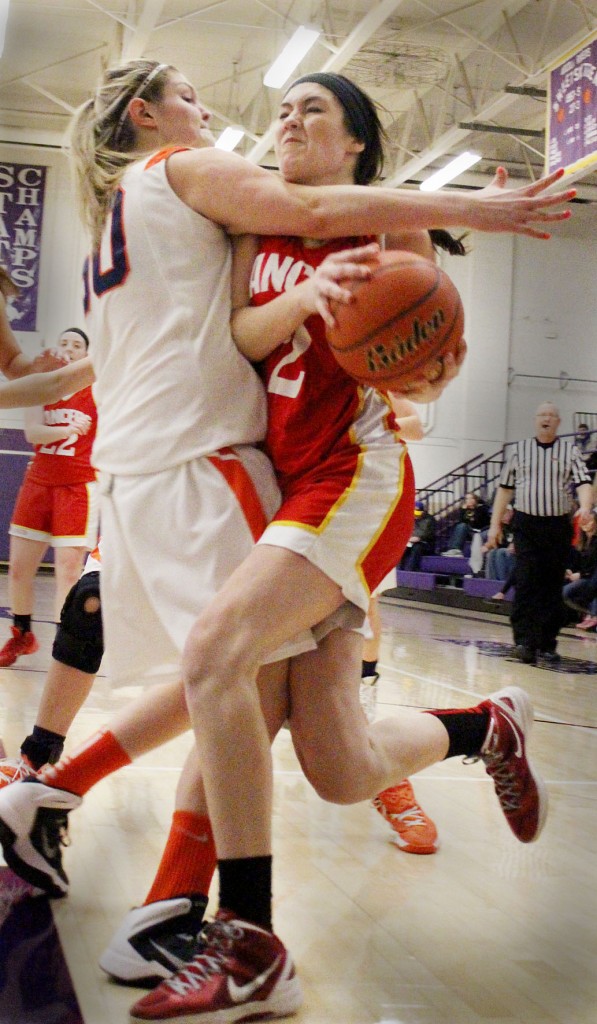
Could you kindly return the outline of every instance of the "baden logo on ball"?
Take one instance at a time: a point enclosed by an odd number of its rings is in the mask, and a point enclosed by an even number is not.
[[[458,291],[446,273],[430,260],[409,252],[390,251],[381,253],[378,260],[372,261],[373,273],[369,279],[348,284],[354,295],[353,303],[334,305],[335,327],[327,329],[328,342],[335,357],[345,371],[360,382],[384,390],[405,390],[424,376],[430,382],[441,378],[445,354],[458,351],[464,328],[463,308]]]

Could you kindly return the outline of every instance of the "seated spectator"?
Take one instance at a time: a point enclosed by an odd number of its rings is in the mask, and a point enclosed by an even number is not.
[[[594,448],[591,432],[588,425],[584,422],[579,424],[576,430],[574,440],[582,456],[585,461]]]
[[[586,467],[588,471],[592,474],[592,479],[593,485],[595,485],[595,481],[597,474],[597,450],[594,450],[587,453],[587,457],[585,461]]]
[[[511,526],[514,511],[512,506],[508,505],[501,520],[502,532],[498,547],[489,549],[485,543],[482,550],[486,557],[484,569],[485,579],[506,580],[514,564],[515,558],[513,540],[513,532]]]
[[[578,628],[591,631],[597,626],[597,513],[593,511],[591,519],[581,527],[580,535],[573,550],[572,567],[566,570],[566,581],[562,594],[565,604],[577,611],[585,613],[583,620],[577,624]]]
[[[399,565],[400,570],[411,571],[419,571],[422,557],[433,553],[435,546],[436,524],[434,516],[428,512],[424,502],[417,500],[415,504],[415,518],[413,532],[409,540]]]
[[[456,555],[462,555],[467,541],[471,541],[475,533],[479,532],[488,527],[490,522],[490,514],[488,508],[478,495],[468,492],[465,496],[459,515],[459,520],[455,525],[451,534],[447,550],[442,553],[447,556]]]
[[[510,589],[515,586],[516,578],[516,574],[515,563],[514,563],[507,578],[505,580],[501,589],[492,596],[491,600],[498,601],[506,600],[506,595]]]
[[[575,443],[578,448],[587,468],[592,475],[594,480],[597,469],[597,434],[591,431],[589,427],[586,423],[580,423],[577,428],[575,434]]]

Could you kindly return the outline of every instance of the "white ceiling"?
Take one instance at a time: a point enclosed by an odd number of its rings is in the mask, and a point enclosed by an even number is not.
[[[547,68],[597,28],[597,0],[379,0],[153,0],[12,0],[0,73],[0,142],[24,141],[60,146],[72,110],[88,96],[104,64],[140,55],[176,64],[195,84],[201,98],[214,113],[214,128],[239,123],[249,132],[241,152],[264,163],[273,164],[268,127],[281,93],[262,87],[262,77],[298,24],[313,24],[322,29],[322,37],[298,70],[341,70],[359,83],[380,103],[391,144],[386,173],[391,183],[419,181],[463,148],[474,148],[484,155],[477,172],[459,180],[466,185],[480,183],[502,162],[514,177],[539,177],[543,163]],[[597,174],[588,174],[578,183],[581,196],[592,199],[597,186]],[[490,126],[478,131],[462,125]]]

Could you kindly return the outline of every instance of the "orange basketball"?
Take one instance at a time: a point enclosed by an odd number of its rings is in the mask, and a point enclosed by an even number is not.
[[[351,304],[334,304],[335,328],[327,328],[328,343],[335,357],[344,370],[359,382],[384,390],[405,390],[423,374],[431,381],[441,378],[443,370],[443,359],[447,353],[456,351],[462,338],[464,327],[464,316],[459,293],[447,274],[433,262],[416,254],[400,251],[381,252],[370,279],[348,284],[355,296]]]

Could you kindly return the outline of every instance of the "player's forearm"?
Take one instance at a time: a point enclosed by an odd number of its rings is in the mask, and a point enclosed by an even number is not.
[[[86,358],[77,362],[69,364],[63,368],[44,373],[29,374],[7,384],[0,385],[0,408],[14,408],[38,406],[55,402],[92,384],[95,379],[90,359]]]
[[[54,443],[57,441],[66,439],[71,436],[72,430],[67,426],[48,426],[40,424],[26,428],[25,433],[26,440],[33,445],[45,445]]]
[[[0,367],[4,375],[10,380],[15,380],[24,376],[30,372],[31,368],[31,362],[21,351],[14,354],[11,358]]]
[[[262,360],[279,345],[288,340],[303,323],[309,314],[303,301],[306,288],[301,284],[279,295],[271,301],[261,306],[247,306],[233,311],[231,323],[232,334],[237,346],[246,357],[254,361]]]
[[[401,417],[397,415],[398,432],[400,437],[406,441],[412,441],[421,440],[424,436],[424,430],[419,416],[415,414],[410,416]]]

